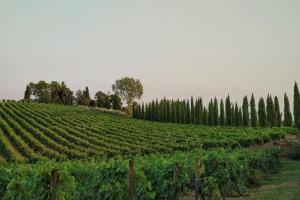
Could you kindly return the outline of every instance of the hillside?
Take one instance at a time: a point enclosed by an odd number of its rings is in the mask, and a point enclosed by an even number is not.
[[[35,161],[45,157],[54,158],[59,160],[63,160],[75,158],[100,157],[109,157],[117,155],[160,153],[169,153],[176,150],[187,151],[198,148],[202,145],[205,148],[216,147],[236,147],[264,143],[285,137],[285,133],[296,131],[292,128],[283,128],[261,129],[230,127],[214,127],[151,122],[131,119],[126,117],[109,114],[105,114],[98,111],[72,106],[68,106],[48,104],[5,102],[0,103],[0,161],[7,162],[15,161],[19,162],[30,161]]]

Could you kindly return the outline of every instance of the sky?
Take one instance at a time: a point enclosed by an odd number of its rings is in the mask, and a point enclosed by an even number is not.
[[[92,96],[98,91],[108,92],[116,79],[126,76],[140,79],[144,87],[143,102],[158,98],[185,98],[202,96],[205,102],[214,97],[223,98],[229,93],[232,99],[240,102],[244,95],[249,95],[253,92],[256,97],[264,97],[269,93],[276,95],[282,100],[284,92],[292,94],[294,81],[300,82],[300,1],[284,0],[206,0],[122,0],[118,1],[90,0],[86,1],[78,0],[0,0],[0,99],[22,99],[27,82],[40,80],[65,82],[74,91],[88,86]]]

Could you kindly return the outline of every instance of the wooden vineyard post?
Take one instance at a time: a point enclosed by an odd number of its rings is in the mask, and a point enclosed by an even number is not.
[[[178,191],[176,190],[180,189],[176,186],[178,186],[179,179],[179,175],[180,171],[179,164],[180,163],[176,162],[174,168],[173,181],[175,185],[175,190],[173,198],[176,199],[176,195]]]
[[[134,200],[134,162],[133,160],[129,160],[129,174],[128,178],[129,176],[128,181],[128,199],[130,200]]]
[[[52,200],[58,200],[58,198],[54,191],[53,191],[55,187],[59,184],[59,171],[58,169],[54,169],[51,171],[51,175],[50,186],[51,187],[50,198]]]

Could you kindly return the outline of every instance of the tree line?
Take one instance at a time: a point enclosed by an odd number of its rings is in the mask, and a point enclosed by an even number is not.
[[[54,81],[48,83],[45,81],[40,81],[36,83],[30,82],[26,87],[23,100],[26,101],[32,101],[40,103],[52,103],[70,105],[78,105],[94,107],[98,107],[110,109],[121,110],[126,110],[123,106],[123,100],[127,106],[126,112],[127,110],[130,115],[133,101],[140,98],[143,94],[143,87],[140,81],[136,79],[129,77],[123,77],[115,82],[112,86],[113,94],[107,93],[100,91],[96,92],[93,100],[90,95],[89,89],[86,85],[86,88],[82,90],[77,90],[75,94],[64,82],[58,83],[60,82]]]
[[[40,103],[52,103],[70,105],[78,105],[96,107],[100,107],[110,109],[115,109],[122,110],[122,101],[120,97],[114,94],[105,93],[99,90],[95,95],[94,100],[90,96],[89,88],[87,87],[83,90],[76,91],[75,96],[73,91],[66,86],[65,82],[60,83],[56,81],[53,81],[49,83],[45,81],[40,81],[36,83],[30,82],[26,87],[24,98],[25,101],[32,101]]]
[[[284,104],[283,115],[281,111],[278,96],[273,97],[269,94],[266,99],[260,97],[257,107],[255,98],[253,94],[251,95],[250,102],[247,96],[244,97],[241,108],[236,102],[232,102],[229,95],[226,97],[225,102],[222,98],[220,101],[216,98],[210,100],[207,107],[204,105],[201,97],[195,99],[193,98],[186,100],[169,100],[165,98],[159,101],[157,100],[153,100],[148,103],[134,103],[132,116],[133,118],[142,119],[153,121],[177,123],[192,124],[215,126],[232,126],[255,127],[278,127],[285,126],[289,127],[294,125],[300,129],[300,96],[297,83],[295,83],[294,90],[294,122],[292,115],[288,96],[284,93]]]

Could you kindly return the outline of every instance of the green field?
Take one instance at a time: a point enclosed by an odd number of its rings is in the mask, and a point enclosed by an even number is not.
[[[61,160],[76,158],[99,157],[109,157],[117,155],[123,155],[146,154],[158,152],[161,153],[170,153],[176,150],[183,151],[189,151],[203,146],[204,148],[217,147],[246,147],[255,144],[260,144],[285,137],[285,133],[296,131],[292,128],[283,128],[261,129],[230,127],[214,127],[190,125],[182,125],[167,123],[158,123],[132,119],[122,116],[104,114],[100,112],[78,107],[46,104],[7,102],[9,103],[0,103],[0,152],[0,161],[7,162],[15,161],[19,162],[28,161],[35,161],[45,157]]]
[[[128,188],[129,174],[128,160],[134,160],[134,195],[136,199],[175,199],[186,198],[195,193],[196,182],[201,185],[199,194],[207,198],[218,199],[227,196],[238,196],[244,194],[249,188],[259,184],[266,173],[278,167],[280,148],[271,148],[259,147],[266,143],[284,139],[288,134],[297,133],[297,129],[291,128],[266,128],[216,127],[152,122],[134,119],[115,113],[103,113],[98,110],[82,107],[48,104],[26,103],[9,101],[0,103],[0,199],[54,199],[105,199],[109,200],[122,199],[128,199]],[[56,169],[59,173],[59,181],[52,185],[52,171]],[[243,149],[255,145],[257,147]]]

